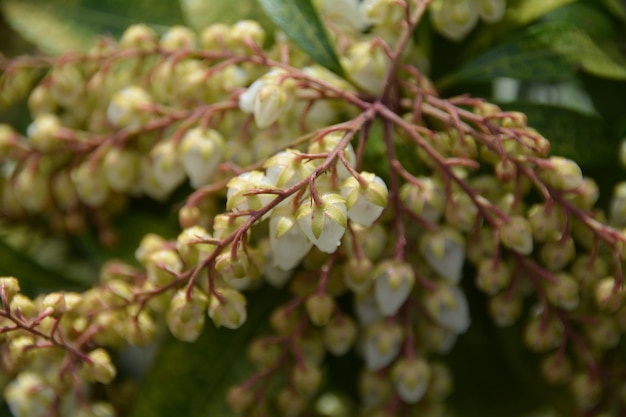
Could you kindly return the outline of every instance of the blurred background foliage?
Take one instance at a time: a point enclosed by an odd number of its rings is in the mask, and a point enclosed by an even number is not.
[[[606,205],[614,184],[626,177],[617,159],[619,143],[626,135],[626,5],[620,0],[509,0],[505,19],[494,25],[480,24],[462,43],[452,43],[434,32],[427,21],[414,33],[429,63],[430,75],[443,96],[468,94],[493,100],[507,109],[526,112],[530,123],[551,141],[553,152],[576,160],[586,174],[596,179],[602,191],[601,205]],[[162,33],[168,25],[185,24],[198,29],[216,21],[230,23],[247,18],[258,20],[272,33],[279,27],[307,52],[321,51],[320,63],[338,72],[332,50],[324,40],[298,37],[299,24],[316,24],[314,13],[290,0],[134,0],[0,0],[0,52],[7,58],[23,54],[59,54],[69,50],[87,50],[101,35],[117,37],[132,23],[146,23]],[[186,415],[190,417],[228,415],[223,400],[225,389],[247,371],[244,359],[246,342],[263,330],[269,310],[281,292],[266,290],[250,298],[250,321],[237,332],[207,328],[201,340],[189,345],[164,337],[154,361],[140,360],[141,366],[131,365],[138,356],[151,357],[151,352],[123,352],[120,361],[130,364],[125,372],[144,383],[127,386],[117,393],[121,398],[136,398],[125,407],[133,417]],[[450,355],[456,386],[451,402],[458,417],[535,416],[569,415],[573,414],[564,391],[547,387],[539,376],[536,357],[523,347],[520,328],[496,330],[487,314],[483,297],[470,285],[465,286],[472,305],[473,325]],[[37,227],[0,226],[0,274],[19,276],[27,293],[59,288],[82,289],[97,279],[98,267],[113,256],[129,262],[140,238],[150,230],[172,238],[178,233],[174,205],[182,200],[180,194],[161,207],[137,200],[117,222],[118,244],[104,249],[93,232],[77,238],[54,237],[37,231]],[[330,394],[346,400],[344,408],[335,409],[333,416],[350,416],[350,398],[356,391],[352,378],[359,360],[354,357],[329,363]],[[0,111],[0,121],[24,128],[30,121],[23,101]],[[297,13],[298,19],[280,18],[283,12]],[[331,416],[321,407],[319,416]],[[5,408],[0,415],[9,415]]]

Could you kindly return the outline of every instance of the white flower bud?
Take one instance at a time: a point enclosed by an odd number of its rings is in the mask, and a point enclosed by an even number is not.
[[[383,48],[367,41],[361,41],[352,45],[345,55],[341,59],[341,63],[354,82],[362,89],[371,94],[379,94],[383,91],[385,78],[390,62],[388,57]]]
[[[309,146],[307,152],[311,154],[331,153],[336,148],[343,137],[345,133],[338,131],[334,131],[312,142]],[[356,166],[356,155],[350,142],[343,150],[344,155],[349,165],[353,168]],[[350,172],[346,168],[341,162],[337,162],[336,169],[337,175],[341,181],[351,176]]]
[[[431,371],[427,362],[423,359],[419,358],[413,359],[403,359],[396,362],[393,367],[392,372],[392,377],[396,390],[400,396],[406,403],[413,404],[417,403],[425,394],[431,378]]]
[[[192,187],[197,188],[209,182],[215,170],[222,159],[225,151],[225,143],[224,139],[220,133],[212,129],[203,129],[198,127],[187,131],[182,140],[179,147],[180,159],[184,169],[190,181]]]
[[[106,154],[103,161],[103,172],[108,184],[112,190],[120,192],[129,192],[135,187],[139,178],[140,168],[140,157],[137,152],[129,149],[117,147],[112,147]]]
[[[426,309],[436,323],[456,333],[463,333],[469,328],[471,320],[470,319],[468,303],[464,293],[459,287],[447,284],[440,283],[432,292],[426,293],[424,303]]]
[[[401,263],[394,261],[385,261],[376,268],[373,273],[375,280],[375,293],[378,306],[383,315],[389,317],[395,315],[407,299],[410,294],[415,282],[415,275],[410,265],[405,263]]]
[[[396,29],[400,23],[406,16],[405,9],[401,4],[394,0],[365,0],[360,3],[359,8],[364,21],[371,25]]]
[[[362,16],[359,12],[359,0],[314,0],[313,2],[325,20],[330,22],[341,30],[353,33],[361,31],[364,27],[366,23],[362,20]]]
[[[533,249],[533,241],[532,228],[528,220],[520,216],[513,216],[509,218],[509,222],[501,226],[500,231],[500,241],[504,246],[517,252],[522,255],[528,255],[532,253]]]
[[[549,158],[549,166],[538,168],[538,176],[549,186],[561,190],[572,190],[578,188],[583,182],[582,171],[576,162],[562,157],[553,156]]]
[[[35,149],[45,153],[51,152],[64,147],[64,141],[55,137],[55,135],[63,128],[60,119],[54,114],[39,114],[27,128],[27,134],[30,145]]]
[[[177,145],[171,140],[164,140],[155,146],[150,153],[152,160],[152,169],[156,180],[162,189],[167,190],[168,193],[177,188],[185,180],[185,172],[179,160]]]
[[[446,37],[451,40],[456,41],[461,41],[474,27],[478,21],[479,11],[473,3],[473,0],[434,0],[430,7],[431,18],[436,29]]]
[[[387,186],[381,178],[371,173],[363,172],[359,175],[368,184],[364,188],[355,177],[349,177],[342,183],[341,194],[345,198],[348,218],[353,222],[368,228],[380,216],[387,204],[388,192]]]
[[[457,230],[445,227],[441,227],[437,231],[426,233],[422,238],[420,244],[420,252],[430,266],[439,274],[451,283],[458,283],[461,278],[463,266],[465,258],[465,242],[463,237]]]
[[[287,207],[279,207],[274,209],[269,221],[269,232],[270,244],[274,263],[280,268],[286,271],[296,267],[313,246],[313,244],[307,237],[297,223],[296,217],[291,208]]]
[[[227,184],[227,209],[236,212],[261,209],[269,203],[276,197],[275,194],[254,194],[250,192],[257,190],[274,189],[271,180],[264,175],[261,171],[249,171],[231,179]],[[265,214],[263,219],[267,218],[271,212]]]
[[[80,200],[85,204],[93,207],[97,207],[103,204],[110,195],[110,190],[104,174],[100,165],[96,165],[87,160],[72,170],[71,176]]]
[[[133,129],[139,128],[147,119],[147,114],[143,111],[152,104],[152,99],[148,93],[142,88],[138,86],[131,86],[115,93],[112,97],[107,109],[107,118],[112,124],[118,127]]]
[[[367,369],[371,371],[379,370],[389,365],[399,354],[404,336],[401,326],[397,323],[393,323],[377,322],[369,327],[366,332],[363,350]]]
[[[313,173],[315,166],[313,162],[301,156],[297,151],[291,149],[287,149],[278,153],[269,158],[264,165],[266,169],[266,176],[277,188],[288,188],[301,180],[308,177]]]
[[[304,233],[313,244],[321,251],[327,253],[332,253],[336,251],[340,244],[341,239],[347,227],[347,212],[344,199],[340,195],[333,193],[325,193],[320,198],[322,204],[318,207],[312,198],[302,204],[296,213],[296,217],[298,224]]]
[[[415,185],[411,183],[406,183],[401,186],[400,191],[400,197],[404,205],[416,215],[431,223],[436,224],[443,214],[445,208],[446,196],[443,187],[437,182],[431,178],[427,177],[423,177],[419,179],[419,185]]]
[[[377,304],[374,293],[373,292],[358,293],[354,299],[354,307],[357,318],[362,326],[366,326],[383,319],[383,317]]]
[[[181,341],[190,342],[197,340],[201,333],[204,326],[206,314],[205,313],[208,306],[208,297],[198,289],[194,288],[189,297],[186,290],[179,290],[171,300],[166,316],[167,325],[174,336]]]
[[[236,329],[243,325],[247,319],[246,300],[244,296],[239,292],[235,290],[225,288],[217,290],[217,295],[213,295],[210,300],[208,312],[216,327],[225,327],[231,329]]]
[[[51,409],[57,396],[55,390],[45,380],[43,376],[37,373],[29,371],[25,371],[18,374],[16,378],[4,388],[4,398],[11,412],[14,417],[43,417],[48,416]]]

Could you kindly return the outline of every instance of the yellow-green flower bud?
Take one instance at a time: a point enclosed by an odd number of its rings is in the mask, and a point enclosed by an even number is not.
[[[504,260],[484,259],[479,265],[476,277],[476,284],[479,289],[489,295],[494,295],[498,293],[509,286],[512,276],[512,272],[510,267]]]
[[[406,403],[413,404],[417,403],[425,394],[429,384],[431,376],[431,371],[427,362],[421,358],[415,358],[411,359],[402,359],[396,362],[392,369],[392,377],[396,390],[399,395]]]
[[[296,391],[301,395],[308,398],[315,394],[321,385],[322,375],[320,369],[312,364],[304,362],[304,363],[295,365],[292,371],[291,380]]]
[[[551,384],[562,384],[570,380],[572,376],[572,366],[571,361],[567,358],[563,352],[556,352],[543,359],[541,366],[541,371],[544,378]]]
[[[108,384],[115,378],[117,372],[107,351],[101,348],[97,348],[89,353],[88,357],[91,363],[85,362],[83,365],[82,372],[84,377],[87,381]]]
[[[236,290],[226,289],[217,290],[217,295],[211,296],[209,304],[208,313],[216,327],[225,327],[231,329],[236,329],[243,325],[247,319],[246,300],[244,296]]]
[[[573,190],[579,187],[583,182],[582,171],[576,162],[562,157],[553,156],[548,159],[549,165],[545,167],[539,167],[538,172],[539,178],[543,180],[548,186],[561,190]]]
[[[189,295],[186,290],[179,290],[172,299],[166,315],[166,320],[168,327],[174,336],[181,341],[190,342],[197,340],[201,333],[205,322],[205,313],[208,306],[208,297],[198,289],[194,288]]]
[[[315,293],[308,297],[305,303],[305,308],[308,316],[312,323],[317,326],[322,327],[326,325],[330,321],[331,317],[335,310],[335,301],[328,293]]]
[[[528,347],[533,350],[539,352],[546,352],[555,349],[563,343],[564,331],[563,323],[557,317],[544,317],[541,313],[537,316],[532,318],[526,326],[525,335],[525,341]]]
[[[533,250],[533,242],[532,227],[528,220],[520,216],[510,217],[509,222],[504,224],[500,228],[500,242],[506,247],[522,255],[529,255]]]
[[[151,28],[144,24],[135,24],[128,27],[124,32],[119,42],[120,49],[135,49],[148,52],[154,50],[157,45],[157,33]]]
[[[567,311],[572,311],[578,307],[580,300],[579,289],[578,284],[574,278],[570,275],[565,273],[560,273],[553,276],[554,278],[554,282],[546,282],[545,289],[548,301],[553,305]]]
[[[192,30],[184,26],[173,26],[163,35],[159,41],[159,47],[165,51],[172,52],[178,52],[182,50],[195,49],[197,42],[197,36]]]

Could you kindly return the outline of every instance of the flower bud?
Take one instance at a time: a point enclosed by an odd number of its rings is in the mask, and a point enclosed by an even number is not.
[[[36,116],[34,120],[27,128],[27,134],[30,145],[35,149],[44,153],[48,153],[64,147],[64,141],[56,137],[62,128],[61,120],[54,114],[45,113]]]
[[[243,52],[250,47],[250,43],[258,47],[262,47],[266,36],[264,29],[259,23],[253,20],[241,20],[231,26],[228,39],[228,45],[236,51],[241,51]]]
[[[435,322],[441,326],[456,333],[464,333],[469,327],[471,320],[469,314],[469,309],[467,300],[464,293],[459,287],[444,283],[438,283],[435,289],[425,294],[424,305],[427,311]]]
[[[322,327],[326,325],[330,321],[331,317],[335,310],[335,301],[328,293],[315,293],[308,297],[305,303],[305,307],[308,317],[315,326]]]
[[[155,31],[145,24],[135,24],[128,27],[124,32],[119,42],[120,49],[135,49],[146,52],[153,51],[157,45],[157,35]]]
[[[78,196],[83,203],[89,206],[98,207],[102,205],[110,195],[110,190],[104,173],[102,167],[94,164],[87,160],[72,170],[71,177],[75,187]]]
[[[441,401],[448,397],[452,391],[453,385],[453,378],[451,372],[447,366],[440,362],[429,362],[429,366],[431,375],[426,396],[435,400]]]
[[[7,385],[4,389],[4,398],[9,408],[12,415],[16,417],[39,416],[45,416],[49,414],[57,397],[57,395],[53,387],[49,385],[41,374],[30,371],[19,372],[16,378]]]
[[[441,227],[437,231],[425,233],[420,242],[420,252],[427,262],[429,266],[444,278],[452,283],[458,283],[461,278],[463,265],[465,258],[465,242],[463,236],[457,231],[451,228],[445,227]]]
[[[435,28],[446,37],[451,40],[457,42],[463,40],[474,27],[478,21],[479,11],[471,0],[435,0],[429,7],[432,20]]]
[[[607,263],[604,259],[596,255],[590,255],[587,254],[583,255],[579,255],[571,267],[571,273],[577,280],[584,292],[588,289],[594,289],[598,281],[603,278],[606,277],[609,271]]]
[[[184,26],[173,26],[163,35],[159,41],[159,47],[165,51],[176,52],[188,49],[195,49],[197,42],[197,36],[192,30]]]
[[[541,371],[544,378],[551,384],[562,384],[570,380],[572,376],[572,365],[570,360],[565,356],[563,352],[556,352],[544,358],[541,365]]]
[[[283,351],[280,344],[276,343],[270,339],[260,338],[252,339],[252,342],[248,344],[247,353],[247,357],[258,369],[266,369],[274,365],[280,358]]]
[[[362,89],[369,93],[376,95],[382,93],[384,86],[385,76],[389,67],[389,58],[382,47],[367,41],[361,41],[353,44],[341,59],[341,63],[354,82]]]
[[[431,376],[431,371],[429,365],[424,359],[418,358],[412,359],[403,359],[396,362],[393,367],[392,372],[392,377],[396,390],[399,395],[406,403],[413,404],[417,403],[425,394],[429,384]]]
[[[352,257],[346,261],[343,270],[344,281],[347,287],[354,292],[358,294],[362,294],[369,289],[373,281],[374,277],[372,273],[373,265],[369,259],[365,257],[360,258]]]
[[[228,389],[226,396],[226,401],[230,409],[237,413],[242,413],[251,408],[255,402],[254,393],[249,389],[243,386],[235,386]]]
[[[602,390],[602,384],[598,377],[594,377],[585,372],[582,372],[577,374],[571,379],[570,386],[574,399],[578,406],[584,409],[588,409],[594,406],[600,398]]]
[[[500,226],[500,242],[506,247],[517,252],[522,255],[529,255],[533,250],[533,240],[531,224],[524,218],[520,216],[513,216],[509,218],[509,222]]]
[[[183,268],[183,264],[177,253],[173,250],[167,249],[161,249],[153,252],[148,255],[146,263],[147,277],[147,281],[158,286],[165,286],[172,283],[176,279],[176,275],[181,272]]]
[[[205,242],[212,239],[212,237],[203,227],[197,226],[193,226],[183,230],[176,239],[176,248],[179,254],[186,265],[195,265],[205,257],[211,255],[214,251],[216,247],[214,244]]]
[[[299,181],[310,176],[313,172],[315,168],[314,162],[304,158],[297,151],[290,149],[274,154],[263,165],[266,170],[266,177],[277,187],[282,189],[287,188],[295,184]]]
[[[13,188],[15,196],[21,207],[33,213],[40,212],[46,209],[50,202],[50,194],[47,175],[43,170],[42,165],[37,163],[32,164],[26,163],[18,172],[13,183]]]
[[[107,351],[101,348],[97,348],[89,353],[88,356],[91,363],[84,362],[82,372],[84,377],[87,381],[108,384],[116,377],[116,370]]]
[[[217,328],[222,326],[231,329],[236,329],[243,325],[247,319],[246,300],[244,296],[239,292],[235,290],[224,288],[225,289],[216,290],[217,294],[211,296],[209,304],[208,313]]]
[[[286,271],[292,269],[297,266],[312,247],[313,243],[309,240],[297,223],[295,214],[290,207],[279,207],[274,209],[270,218],[269,227],[269,231],[270,245],[274,263],[280,268]]]
[[[361,31],[364,27],[365,23],[362,19],[362,13],[360,13],[358,0],[314,0],[313,3],[319,11],[325,21],[332,23],[332,25],[337,27],[339,31],[350,33],[356,33]]]
[[[166,315],[166,321],[169,328],[172,333],[177,339],[187,342],[193,342],[200,336],[205,322],[205,312],[208,306],[208,299],[206,295],[196,288],[194,288],[189,295],[186,290],[179,290],[172,299]]]
[[[308,403],[307,398],[301,395],[295,389],[286,387],[281,389],[276,396],[276,404],[280,417],[295,417],[300,416],[305,409]]]
[[[468,195],[462,192],[456,192],[452,194],[451,202],[447,203],[445,214],[446,221],[452,226],[464,232],[469,232],[475,229],[477,225],[479,211],[476,205]]]
[[[324,342],[326,349],[336,356],[341,356],[351,349],[356,340],[358,331],[356,323],[350,317],[343,315],[341,316],[335,315],[324,328]]]
[[[397,28],[401,21],[404,20],[406,15],[405,10],[401,3],[399,3],[393,0],[366,0],[360,3],[359,8],[364,21],[368,24],[378,27]]]
[[[54,292],[46,295],[42,302],[42,307],[46,310],[50,312],[53,317],[59,317],[68,310],[66,305],[64,293]]]
[[[388,194],[388,190],[386,185],[382,179],[374,174],[365,172],[360,172],[361,179],[367,183],[366,187],[362,186],[356,178],[351,176],[344,180],[341,189],[341,195],[345,199],[348,218],[353,222],[366,227],[370,227],[374,221],[376,221],[387,205]]]
[[[152,162],[152,171],[159,186],[168,194],[177,188],[185,180],[185,172],[182,165],[179,160],[177,146],[173,140],[165,140],[160,142],[151,150],[150,155]]]
[[[231,179],[227,184],[227,209],[235,212],[239,212],[251,210],[259,210],[267,205],[275,198],[275,194],[262,194],[252,193],[256,191],[271,190],[273,187],[270,180],[260,171],[249,171]],[[269,216],[268,212],[265,217]]]
[[[542,246],[539,253],[539,256],[543,265],[550,271],[560,271],[576,257],[574,241],[570,236],[564,239],[554,240],[547,240]]]
[[[533,317],[526,326],[525,335],[525,342],[529,348],[537,352],[546,352],[555,349],[563,343],[564,331],[563,323],[558,318],[552,317],[545,317],[541,314],[536,317]]]
[[[5,276],[0,278],[0,292],[5,296],[4,300],[10,304],[14,296],[20,292],[19,281],[14,277],[9,277]]]
[[[291,378],[295,390],[301,395],[308,398],[315,394],[321,385],[322,375],[319,368],[309,363],[304,362],[293,367]]]
[[[395,315],[410,295],[415,282],[415,275],[410,265],[405,263],[401,263],[394,261],[385,261],[376,267],[373,273],[375,281],[375,292],[377,304],[382,314],[387,317]]]
[[[215,23],[204,28],[200,36],[200,44],[203,49],[208,50],[213,50],[218,51],[224,49],[230,42],[230,28],[227,24],[221,23]]]
[[[489,303],[489,311],[493,320],[498,327],[506,327],[510,326],[516,322],[520,316],[522,311],[522,301],[520,297],[514,294],[508,294],[506,291],[490,298]]]
[[[547,282],[545,286],[546,295],[550,303],[555,306],[567,311],[572,311],[578,307],[580,300],[578,283],[576,281],[571,275],[564,273],[560,273],[553,276],[554,278],[554,282]]]
[[[220,278],[230,287],[237,290],[243,290],[248,288],[252,282],[259,279],[263,270],[265,260],[265,256],[261,250],[248,248],[245,252],[240,249],[237,252],[237,256],[233,258],[230,251],[226,251],[217,256],[215,263],[216,270]]]
[[[585,332],[594,347],[602,351],[614,348],[619,344],[621,335],[615,318],[608,316],[595,316],[592,320],[585,328]]]
[[[134,254],[135,259],[142,264],[145,264],[152,253],[164,248],[165,243],[165,239],[158,235],[154,233],[147,233],[141,240],[139,245]]]
[[[208,184],[217,166],[222,159],[225,151],[225,141],[219,132],[213,129],[203,129],[198,127],[187,131],[182,140],[179,147],[180,159],[184,169],[190,181],[192,187],[197,188],[205,184]]]
[[[33,301],[26,296],[22,294],[15,294],[12,298],[10,302],[10,309],[13,315],[20,315],[27,319],[34,319],[38,312]]]
[[[141,311],[139,314],[135,314],[136,319],[124,322],[120,329],[120,332],[125,341],[134,346],[145,346],[154,341],[158,331],[160,329],[155,322],[148,311]],[[171,296],[169,292],[162,295],[167,297]],[[157,309],[160,311],[164,310],[165,306],[161,309]]]
[[[367,369],[371,371],[379,370],[389,365],[399,354],[404,336],[401,325],[395,322],[388,323],[381,321],[368,327],[365,336],[363,351]]]
[[[384,374],[380,372],[374,372],[366,370],[360,374],[358,384],[359,392],[361,400],[364,406],[368,407],[380,405],[386,402],[392,394],[392,387],[390,379]]]
[[[129,86],[115,93],[112,97],[107,109],[107,117],[110,122],[117,127],[126,128],[134,130],[139,128],[148,118],[148,114],[144,111],[152,104],[152,99],[148,93],[142,88],[138,86]]]
[[[616,280],[612,277],[605,277],[596,284],[595,291],[595,298],[596,304],[600,310],[609,313],[614,313],[622,307],[626,298],[626,293],[624,290],[623,284],[620,286],[616,286]]]
[[[489,295],[494,295],[498,293],[509,286],[512,276],[512,272],[510,266],[505,262],[501,260],[491,259],[484,259],[479,265],[476,277],[476,284],[479,289]]]
[[[406,183],[401,186],[399,194],[404,205],[416,215],[431,223],[436,224],[443,214],[445,208],[446,196],[442,186],[436,181],[428,177],[418,178],[420,185],[415,185],[411,183]]]
[[[476,5],[481,19],[488,23],[495,23],[501,20],[504,15],[506,7],[506,0],[478,0]]]
[[[336,251],[347,226],[347,212],[344,199],[340,195],[332,193],[325,193],[320,197],[321,203],[318,207],[314,200],[310,199],[302,204],[297,211],[296,218],[299,226],[310,241],[321,251],[327,253],[332,253]]]
[[[140,168],[140,157],[137,152],[126,148],[114,147],[109,149],[104,157],[102,169],[105,179],[112,190],[125,193],[131,191],[136,185],[139,178]]]
[[[562,157],[553,156],[548,159],[549,165],[545,167],[539,167],[538,172],[539,178],[545,182],[545,184],[558,190],[564,190],[564,191],[576,189],[583,183],[582,171],[576,162]]]

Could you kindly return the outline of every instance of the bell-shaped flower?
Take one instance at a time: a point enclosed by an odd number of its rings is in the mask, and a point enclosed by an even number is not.
[[[179,146],[179,154],[180,160],[185,171],[190,180],[191,186],[197,188],[208,183],[219,163],[222,159],[225,151],[225,143],[224,139],[220,133],[213,129],[205,129],[198,127],[186,132]]]
[[[354,309],[359,323],[363,326],[369,325],[383,319],[383,316],[378,306],[374,291],[362,293],[357,293],[354,299]]]
[[[445,227],[441,227],[437,231],[424,234],[420,243],[420,251],[430,267],[448,281],[456,284],[460,281],[465,257],[465,242],[463,237],[457,230]]]
[[[447,38],[454,41],[461,41],[475,26],[478,21],[479,15],[479,11],[476,7],[473,0],[435,0],[429,7],[431,18],[435,28]]]
[[[107,109],[107,118],[115,126],[132,129],[138,129],[147,119],[148,115],[145,111],[146,107],[152,104],[152,99],[148,93],[142,88],[138,86],[129,86],[114,94]]]
[[[409,296],[414,285],[415,279],[415,274],[409,264],[392,261],[385,261],[376,268],[373,274],[375,277],[375,295],[378,306],[382,314],[387,317],[395,315]]]
[[[367,92],[373,94],[379,94],[383,91],[385,80],[385,76],[390,64],[390,60],[383,48],[369,41],[362,41],[353,44],[342,58],[341,63],[356,85]]]
[[[469,327],[471,321],[470,319],[468,302],[462,290],[458,287],[450,284],[440,283],[435,289],[425,295],[424,304],[427,311],[435,322],[444,327],[457,333],[464,333]]]
[[[367,227],[371,226],[379,217],[387,204],[388,192],[387,186],[381,178],[371,173],[363,172],[359,174],[366,185],[364,186],[353,176],[348,177],[343,183],[341,189],[341,195],[345,198],[348,218],[353,222],[361,225]]]
[[[313,172],[315,168],[314,163],[301,155],[296,151],[291,149],[287,149],[278,153],[268,159],[263,166],[266,168],[266,177],[277,187],[283,189],[293,185],[299,181],[310,176]]]
[[[269,233],[270,243],[274,264],[286,271],[296,267],[313,246],[313,244],[307,237],[297,223],[295,214],[290,207],[283,206],[275,209],[270,217],[269,228]]]
[[[275,194],[270,194],[254,193],[258,191],[273,189],[273,185],[270,179],[265,176],[262,171],[249,171],[231,179],[227,185],[227,209],[236,212],[261,209],[275,198]],[[270,215],[268,213],[264,218]]]
[[[327,253],[332,253],[336,251],[340,244],[341,239],[347,227],[347,212],[344,198],[335,193],[326,193],[320,196],[320,205],[318,206],[312,198],[304,202],[297,211],[296,216],[298,224],[303,232],[312,243],[321,251]]]

